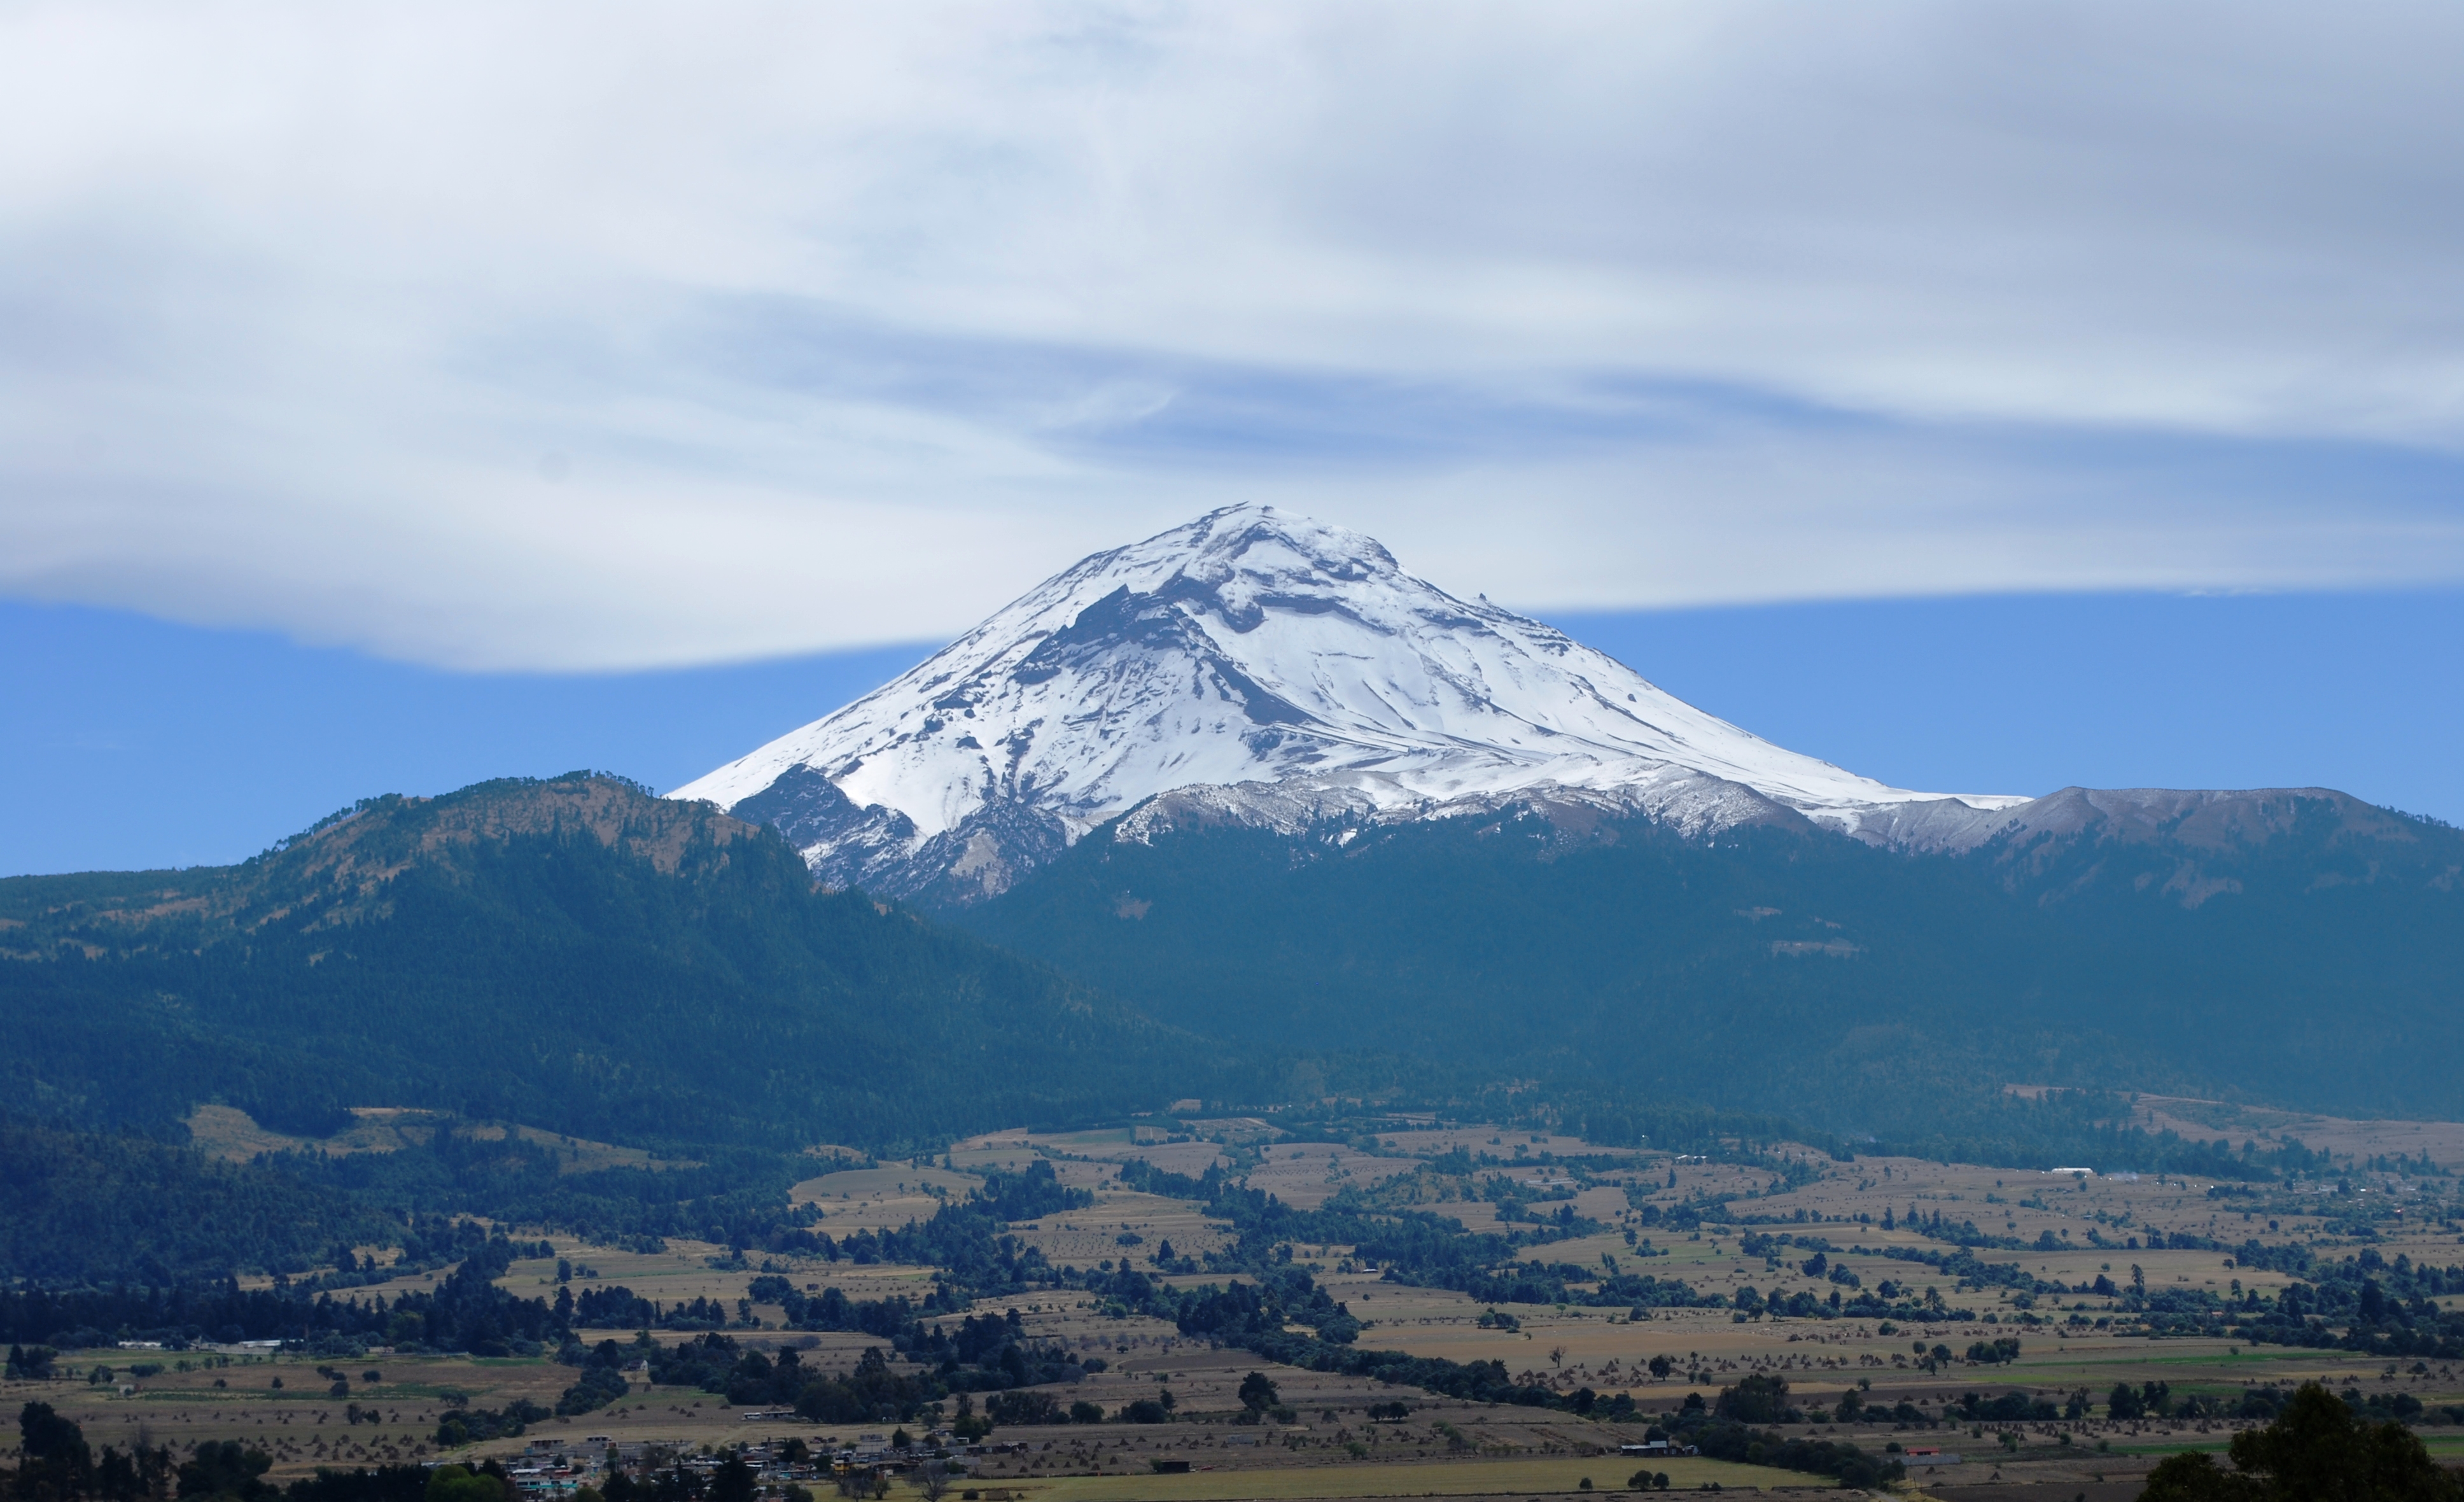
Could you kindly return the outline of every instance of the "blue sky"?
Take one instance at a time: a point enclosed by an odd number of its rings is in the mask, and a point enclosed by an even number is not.
[[[2464,92],[2453,87],[2464,9],[2409,3],[2337,8],[1654,0],[1629,5],[980,0],[594,9],[516,0],[275,12],[252,0],[143,8],[30,4],[0,11],[0,537],[9,771],[0,868],[230,858],[368,790],[593,763],[672,783],[818,713],[1074,561],[1234,501],[1260,501],[1369,533],[1440,586],[1572,624],[1675,690],[1770,737],[1898,784],[2026,789],[2060,782],[2325,783],[2431,813],[2464,808],[2437,766],[2455,726],[2454,594],[2464,580]],[[105,836],[142,787],[182,794]]]
[[[2331,785],[2381,803],[2464,823],[2464,763],[2452,753],[2464,732],[2464,591],[2358,595],[2009,597],[1815,604],[1556,617],[1556,624],[1637,666],[1664,686],[1774,740],[1902,785],[1954,791],[2043,792],[2060,785]],[[302,648],[272,634],[197,630],[94,608],[0,605],[0,696],[14,707],[0,740],[0,874],[231,862],[371,793],[434,793],[487,777],[600,768],[671,787],[870,689],[929,652],[922,644],[737,666],[627,674],[473,674],[387,663],[349,650]]]

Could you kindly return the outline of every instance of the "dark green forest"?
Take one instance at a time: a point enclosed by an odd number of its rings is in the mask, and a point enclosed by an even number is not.
[[[417,1106],[610,1141],[794,1148],[827,1140],[879,1147],[1013,1124],[1123,1113],[1191,1093],[1246,1098],[1285,1071],[1271,1044],[1227,1049],[1163,1027],[1051,969],[855,893],[817,892],[797,854],[774,833],[605,778],[488,783],[433,800],[378,799],[238,868],[161,875],[32,877],[0,880],[0,1011],[11,1045],[0,1056],[0,1087],[18,1112],[46,1120],[169,1134],[198,1102],[227,1102],[279,1129],[323,1136],[358,1105]]]
[[[1993,1142],[2035,1130],[1999,1093],[2007,1082],[2174,1092],[2363,1115],[2464,1115],[2464,833],[2332,798],[2288,799],[2274,827],[2238,841],[2049,836],[1997,840],[1968,855],[1906,855],[1784,822],[1694,841],[1646,820],[1575,824],[1529,806],[1480,819],[1323,828],[1297,834],[1199,827],[1118,844],[1100,832],[996,899],[944,916],[986,939],[1049,961],[1169,1023],[1229,1040],[1269,1037],[1327,1055],[1329,1088],[1463,1093],[1512,1072],[1612,1115],[1617,1100],[1686,1100],[1753,1111],[1784,1099],[1800,1118],[1855,1141]]]
[[[332,1247],[392,1239],[380,1214],[339,1193],[290,1174],[211,1161],[194,1151],[139,1137],[70,1132],[0,1117],[0,1270],[45,1280],[84,1278],[162,1285],[258,1268],[299,1270],[315,1265]]]

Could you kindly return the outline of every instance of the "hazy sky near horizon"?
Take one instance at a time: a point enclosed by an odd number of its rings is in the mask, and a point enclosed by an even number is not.
[[[1374,533],[1440,585],[1547,614],[1897,599],[2435,590],[2464,579],[2464,11],[2437,5],[1768,4],[1480,5],[281,5],[191,1],[0,9],[0,597],[275,635],[423,670],[539,674],[671,670],[947,638],[1070,560],[1235,499],[1265,500]]]

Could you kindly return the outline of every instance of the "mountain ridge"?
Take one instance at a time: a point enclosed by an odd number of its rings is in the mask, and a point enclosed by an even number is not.
[[[1208,789],[1160,798],[991,899],[945,910],[959,926],[1059,966],[1170,1023],[1229,1038],[1260,1032],[1328,1053],[1393,1052],[1456,1070],[1570,1081],[1646,1098],[1694,1098],[1728,1107],[1784,1097],[1809,1123],[1852,1136],[1911,1132],[1933,1102],[1990,1093],[2012,1079],[2269,1100],[2352,1115],[2453,1115],[2464,1101],[2447,1058],[2464,1047],[2464,832],[2324,790],[2139,796],[2071,789],[1983,841],[1918,855],[1845,837],[1787,811],[1701,839],[1609,798],[1504,796],[1478,815],[1424,821],[1306,807],[1281,824],[1213,816]]]
[[[1224,1049],[1160,1025],[1049,968],[860,893],[824,891],[776,831],[601,775],[499,780],[431,798],[373,798],[239,866],[165,873],[0,879],[0,1005],[12,1028],[0,1074],[12,1098],[64,1121],[139,1123],[169,1133],[200,1102],[234,1104],[270,1125],[332,1117],[341,1104],[403,1105],[525,1123],[593,1139],[801,1146],[821,1140],[887,1143],[1052,1117],[1155,1106],[1223,1075]]]

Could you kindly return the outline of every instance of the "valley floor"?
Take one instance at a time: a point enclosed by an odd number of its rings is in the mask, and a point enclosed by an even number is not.
[[[2105,1407],[2114,1384],[2163,1382],[2176,1403],[2322,1381],[2332,1391],[2410,1396],[2431,1415],[2464,1399],[2456,1363],[2142,1333],[2115,1296],[2061,1294],[2025,1308],[2005,1289],[1969,1287],[1889,1252],[1953,1249],[1907,1225],[1910,1210],[2026,1245],[1974,1252],[2053,1282],[2274,1293],[2293,1280],[2211,1250],[2146,1249],[2170,1235],[2306,1246],[2322,1260],[2371,1248],[2382,1260],[2436,1268],[2464,1261],[2457,1223],[2431,1215],[2384,1216],[2364,1244],[2334,1195],[2214,1195],[2208,1180],[2088,1178],[1894,1160],[1810,1160],[1793,1186],[1767,1166],[1675,1161],[1478,1127],[1351,1142],[1161,1140],[1164,1133],[996,1134],[954,1147],[943,1165],[893,1164],[820,1173],[794,1188],[834,1236],[920,1222],[979,1182],[976,1171],[1043,1159],[1096,1196],[1092,1206],[1009,1226],[1058,1265],[1140,1260],[1164,1242],[1200,1258],[1232,1239],[1197,1203],[1129,1191],[1114,1169],[1133,1155],[1187,1175],[1239,1162],[1251,1183],[1305,1207],[1344,1189],[1440,1196],[1419,1206],[1497,1231],[1499,1204],[1430,1177],[1432,1161],[1459,1148],[1500,1160],[1479,1171],[1522,1180],[1606,1229],[1528,1250],[1551,1263],[1617,1264],[1709,1293],[1831,1293],[1841,1267],[1868,1290],[1889,1280],[1939,1292],[1934,1317],[1902,1323],[1859,1318],[1737,1318],[1728,1308],[1630,1311],[1570,1305],[1493,1305],[1355,1269],[1345,1246],[1296,1246],[1292,1255],[1364,1323],[1358,1345],[1463,1362],[1492,1360],[1551,1390],[1631,1394],[1639,1411],[1632,1423],[1595,1423],[1557,1409],[1452,1402],[1417,1389],[1278,1366],[1145,1317],[1115,1317],[1076,1291],[985,1302],[986,1313],[1017,1307],[1029,1336],[1110,1364],[1057,1395],[1111,1412],[1168,1388],[1177,1403],[1172,1422],[999,1428],[966,1465],[965,1489],[1020,1502],[1226,1502],[1233,1498],[1518,1497],[1626,1491],[1639,1468],[1682,1490],[1836,1491],[1827,1477],[1697,1458],[1628,1459],[1657,1417],[1756,1374],[1786,1380],[1792,1403],[1828,1411],[1852,1390],[1874,1409],[1910,1402],[1935,1416],[1969,1393],[2089,1401],[2083,1419],[1919,1426],[1871,1422],[1800,1425],[1790,1431],[1877,1450],[1939,1448],[1939,1463],[1912,1466],[1908,1486],[1948,1502],[2132,1498],[2145,1472],[2167,1453],[2224,1447],[2244,1419],[2116,1421]],[[576,1374],[545,1358],[479,1358],[376,1351],[345,1360],[242,1350],[155,1353],[116,1349],[63,1354],[53,1381],[0,1384],[0,1403],[51,1403],[98,1448],[237,1439],[271,1455],[276,1481],[330,1467],[523,1456],[536,1445],[595,1465],[601,1439],[686,1454],[798,1437],[821,1450],[884,1444],[884,1429],[746,1416],[702,1391],[633,1383],[611,1406],[459,1451],[438,1448],[435,1425],[449,1406],[554,1405]],[[558,1239],[581,1288],[620,1285],[667,1306],[706,1297],[735,1310],[756,1275],[716,1246],[679,1240],[651,1254]],[[933,1269],[777,1256],[766,1265],[803,1289],[836,1288],[858,1301],[928,1290]],[[774,1303],[729,1335],[750,1349],[796,1347],[808,1366],[845,1369],[878,1339],[786,1330]],[[1241,1381],[1262,1369],[1278,1384],[1289,1423],[1239,1424]],[[555,1257],[514,1263],[498,1285],[527,1298],[554,1294]],[[1828,1241],[1827,1269],[1809,1273],[1804,1248],[1749,1253],[1746,1240],[1782,1235]],[[2453,1182],[2355,1174],[2389,1204]],[[2464,1427],[2421,1428],[2434,1456],[2464,1463]],[[2018,1339],[2015,1360],[1969,1360],[1958,1353],[1999,1336]],[[1676,1210],[1717,1201],[1734,1217],[1676,1229]],[[431,1273],[369,1289],[389,1295],[436,1285]],[[1372,1421],[1369,1406],[1401,1402],[1400,1422]],[[2422,1133],[2442,1151],[2464,1134]]]

